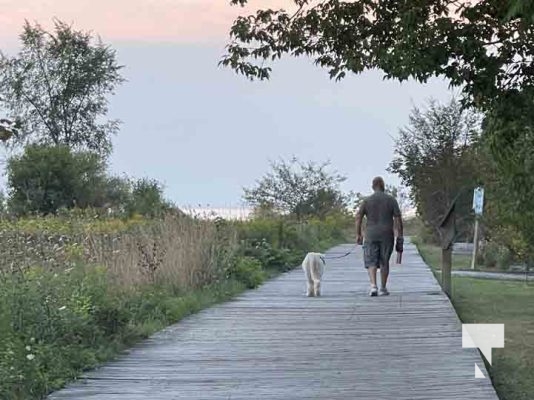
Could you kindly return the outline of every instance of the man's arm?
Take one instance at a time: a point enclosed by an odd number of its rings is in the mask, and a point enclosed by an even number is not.
[[[403,222],[401,213],[400,208],[396,199],[394,199],[393,208],[393,214],[394,230],[397,238],[395,245],[395,249],[397,253],[397,263],[400,264],[401,262],[404,244],[403,231]]]
[[[394,217],[394,227],[396,235],[396,237],[400,237],[403,238],[403,223],[402,216],[400,215]]]
[[[394,203],[393,204],[393,212],[394,228],[396,236],[397,237],[403,238],[403,222],[401,213],[399,205],[396,199],[393,199]]]
[[[363,218],[365,214],[365,201],[363,201],[359,208],[359,209],[356,215],[356,233],[357,241],[356,239],[357,244],[363,244],[362,227]]]

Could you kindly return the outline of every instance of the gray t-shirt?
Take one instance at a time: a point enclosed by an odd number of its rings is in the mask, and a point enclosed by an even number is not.
[[[392,196],[381,191],[377,191],[365,199],[362,203],[358,212],[362,217],[367,216],[366,227],[366,231],[365,236],[367,241],[374,241],[391,240],[394,236],[394,222],[393,218],[401,216],[400,208],[396,199]]]

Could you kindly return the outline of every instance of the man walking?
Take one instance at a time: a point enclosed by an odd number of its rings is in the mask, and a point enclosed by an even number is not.
[[[403,224],[400,209],[397,200],[392,196],[385,193],[385,187],[384,180],[380,177],[373,178],[372,187],[374,193],[363,201],[358,211],[356,218],[357,244],[363,244],[364,258],[365,267],[368,271],[371,285],[369,296],[385,295],[389,294],[386,286],[389,273],[389,261],[393,251],[394,243],[397,252],[403,252]],[[377,269],[380,269],[381,279],[381,287],[379,293],[377,286]],[[363,240],[362,231],[362,224],[364,215],[366,218],[366,224],[365,241]],[[397,237],[396,244],[395,241],[395,232]]]

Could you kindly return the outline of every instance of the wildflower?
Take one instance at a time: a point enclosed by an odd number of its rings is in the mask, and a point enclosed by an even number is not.
[[[62,311],[66,309],[66,306],[63,306],[59,308],[59,311]]]
[[[33,354],[29,354],[25,357],[30,361],[31,361],[35,359],[35,355]]]
[[[31,351],[31,347],[30,346],[26,346],[26,349],[28,352]]]

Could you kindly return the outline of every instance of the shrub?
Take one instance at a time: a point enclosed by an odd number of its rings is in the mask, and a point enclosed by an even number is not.
[[[494,268],[497,264],[498,250],[499,252],[498,247],[495,243],[491,242],[488,242],[484,247],[482,254],[483,263],[485,267],[490,268]]]
[[[98,155],[87,152],[75,152],[66,146],[55,146],[31,145],[26,147],[22,155],[9,158],[7,166],[8,183],[10,190],[10,196],[9,201],[10,209],[19,214],[38,213],[45,214],[54,213],[61,207],[71,208],[75,206],[84,207],[94,204],[96,195],[95,188],[100,188],[104,180],[105,165]]]
[[[488,268],[493,268],[497,267],[502,270],[506,270],[510,267],[512,260],[512,253],[506,246],[500,245],[494,242],[489,242],[485,244],[481,252],[481,257],[484,265]]]
[[[36,267],[14,274],[2,274],[0,281],[0,365],[0,398],[8,400],[37,399],[74,378],[82,371],[107,360],[124,347],[169,324],[220,299],[227,298],[243,288],[229,281],[216,287],[208,287],[194,292],[178,290],[173,286],[143,285],[128,289],[115,285],[106,268],[100,266],[79,265],[63,272],[55,272]],[[253,269],[254,264],[240,264],[240,269],[244,280],[247,269]]]
[[[499,249],[497,256],[496,264],[499,269],[504,270],[508,270],[512,262],[512,256],[510,251],[507,247],[501,246]]]
[[[94,366],[103,359],[97,350],[103,343],[106,334],[111,337],[126,328],[125,318],[116,309],[119,304],[110,290],[105,268],[83,268],[79,267],[59,273],[48,272],[41,268],[35,267],[23,272],[3,276],[0,293],[2,306],[0,319],[1,329],[7,338],[0,343],[0,359],[5,364],[0,367],[0,398],[36,398],[76,375],[80,369]],[[113,320],[105,318],[100,314],[103,309],[114,309],[116,316]],[[119,324],[112,331],[106,330],[114,320]]]
[[[17,215],[40,214],[53,214],[63,209],[105,208],[114,211],[115,215],[125,215],[129,217],[137,214],[149,217],[161,216],[172,207],[164,198],[162,185],[155,180],[143,179],[132,181],[126,178],[107,176],[105,162],[99,155],[84,151],[74,151],[66,146],[28,145],[22,155],[13,157],[8,162],[7,170],[10,193],[9,200],[9,209]],[[2,209],[0,204],[0,214]]]
[[[259,286],[265,280],[266,276],[260,261],[252,257],[238,257],[228,270],[228,277],[243,283],[246,287],[251,289]]]
[[[171,207],[169,203],[164,200],[163,193],[163,187],[158,181],[144,178],[133,182],[130,200],[126,203],[126,208],[128,215],[138,214],[149,217],[155,217],[160,216]]]
[[[281,272],[285,272],[293,267],[292,260],[295,258],[291,256],[296,252],[286,248],[276,248],[271,245],[264,239],[258,243],[253,247],[246,249],[245,254],[254,257],[259,260],[262,265],[266,268],[277,270]]]

